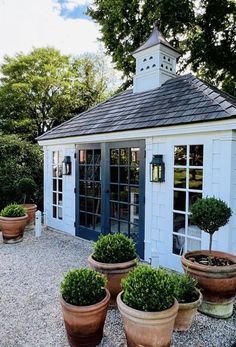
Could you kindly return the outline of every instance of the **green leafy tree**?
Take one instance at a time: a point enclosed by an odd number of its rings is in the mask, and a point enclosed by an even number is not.
[[[101,101],[105,98],[106,83],[106,79],[103,72],[103,62],[97,57],[93,55],[86,55],[76,59],[69,56],[63,55],[57,50],[53,48],[39,48],[33,50],[29,55],[18,54],[14,57],[10,57],[6,56],[4,62],[1,67],[0,92],[0,130],[5,134],[18,134],[21,138],[34,141],[36,137],[51,129],[53,127],[70,118],[76,113],[82,112]]]
[[[22,194],[18,193],[18,185],[22,177],[31,177],[34,181],[36,185],[35,200],[39,209],[42,209],[43,174],[43,154],[41,148],[36,144],[32,144],[26,141],[20,141],[19,138],[13,135],[4,135],[0,137],[0,192],[0,209],[13,202],[22,203]]]
[[[124,87],[131,83],[131,78],[135,70],[134,59],[131,53],[143,43],[149,36],[153,23],[157,18],[160,22],[160,29],[174,47],[180,49],[183,54],[179,61],[180,71],[190,67],[199,76],[230,93],[236,96],[236,25],[236,4],[235,0],[205,0],[201,1],[193,0],[132,0],[128,1],[124,0],[115,1],[111,0],[95,0],[93,5],[89,8],[88,13],[92,18],[98,22],[101,27],[102,39],[105,45],[108,54],[112,56],[113,61],[116,65],[117,69],[123,71],[124,76],[127,80]]]

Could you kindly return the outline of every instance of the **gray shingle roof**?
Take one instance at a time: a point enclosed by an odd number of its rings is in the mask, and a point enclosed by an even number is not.
[[[123,131],[165,126],[170,126],[197,122],[201,122],[226,119],[236,117],[236,99],[203,82],[195,77],[191,73],[168,80],[161,87],[146,92],[138,93],[133,93],[132,89],[120,93],[112,97],[106,101],[74,117],[68,121],[56,127],[39,137],[38,140],[44,140],[76,136]]]

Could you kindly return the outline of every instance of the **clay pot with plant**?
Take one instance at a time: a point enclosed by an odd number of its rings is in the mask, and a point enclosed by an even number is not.
[[[129,272],[134,269],[138,261],[134,241],[121,233],[117,233],[113,234],[102,235],[94,245],[94,250],[93,254],[89,256],[88,261],[90,267],[95,270],[105,275],[107,279],[107,288],[111,294],[110,307],[116,307],[116,298],[118,294],[121,290],[121,280],[127,276]]]
[[[191,277],[187,274],[176,274],[171,275],[174,281],[174,295],[177,300],[179,304],[178,314],[175,320],[174,331],[187,331],[191,326],[193,320],[202,301],[202,295],[200,291],[197,287],[197,281]]]
[[[28,177],[23,177],[25,178],[20,179],[18,183],[18,192],[23,202],[22,206],[27,210],[28,217],[27,224],[33,223],[35,220],[35,215],[37,208],[37,204],[33,203],[34,199],[35,191],[36,193],[37,188],[36,184],[32,178]]]
[[[177,301],[174,297],[174,282],[170,273],[163,269],[155,269],[148,265],[141,265],[128,274],[127,278],[121,281],[123,290],[117,297],[117,304],[123,320],[125,332],[127,340],[127,345],[131,347],[147,346],[152,347],[170,347],[175,319],[177,315],[179,305]]]
[[[188,274],[197,280],[199,286],[202,290],[203,297],[203,301],[198,311],[217,318],[227,318],[231,316],[233,312],[233,304],[236,291],[236,257],[228,253],[212,250],[212,241],[214,233],[229,222],[232,212],[225,202],[219,199],[212,197],[208,197],[198,200],[194,203],[191,209],[191,222],[209,234],[209,250],[199,250],[186,253],[181,258],[183,268]]]
[[[2,232],[3,240],[4,243],[17,243],[22,241],[25,227],[27,222],[28,217],[26,209],[24,209],[21,205],[15,204],[11,204],[7,206],[0,212],[0,228]]]
[[[61,292],[60,301],[62,309],[67,336],[70,347],[95,347],[100,343],[103,337],[103,329],[108,307],[110,296],[109,291],[105,288],[106,280],[105,276],[87,268],[69,270],[62,282],[60,290]]]

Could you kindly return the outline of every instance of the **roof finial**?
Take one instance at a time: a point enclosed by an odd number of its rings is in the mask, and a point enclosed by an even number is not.
[[[153,27],[159,30],[160,26],[160,21],[159,20],[155,20],[153,24]]]

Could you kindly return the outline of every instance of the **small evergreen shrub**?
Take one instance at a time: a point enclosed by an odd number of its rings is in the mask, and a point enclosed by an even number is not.
[[[26,209],[21,206],[22,205],[15,204],[11,204],[2,209],[2,210],[0,214],[3,217],[21,217],[26,215]]]
[[[18,183],[18,191],[23,200],[23,204],[24,203],[33,199],[34,197],[34,195],[37,189],[37,186],[35,182],[32,178],[28,177],[23,177],[25,178],[21,178]]]
[[[221,227],[227,224],[232,214],[232,210],[228,207],[226,203],[220,199],[217,199],[213,197],[207,197],[202,199],[198,199],[192,206],[190,211],[191,215],[190,217],[193,224],[197,226],[202,230],[210,234],[209,245],[209,252],[211,256],[212,240],[213,234]]]
[[[122,280],[122,289],[124,290],[122,298],[123,302],[130,307],[142,311],[151,312],[155,312],[165,310],[169,308],[173,305],[174,301],[174,282],[171,277],[171,274],[165,270],[161,269],[155,269],[148,265],[140,265],[128,274],[127,278]]]
[[[104,299],[106,295],[106,292],[104,288],[106,284],[106,280],[105,276],[93,270],[86,268],[79,269],[74,269],[69,271],[66,275],[64,279],[61,283],[60,289],[63,298],[67,303],[78,306],[85,306],[92,305],[98,303]]]
[[[132,260],[136,258],[137,256],[135,248],[135,244],[133,240],[124,235],[120,233],[114,234],[101,235],[97,242],[95,242],[94,247],[93,257],[96,261],[104,263],[120,263]]]
[[[197,281],[193,278],[191,277],[187,274],[174,274],[173,273],[172,278],[174,282],[174,296],[178,301],[180,303],[187,303],[196,301],[198,298],[197,285]]]

